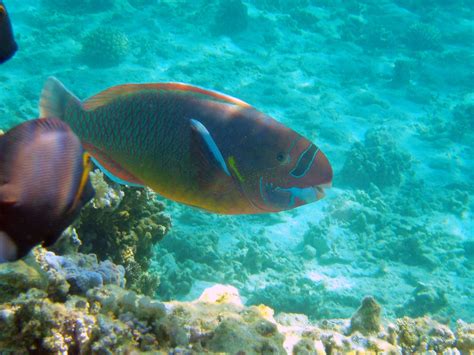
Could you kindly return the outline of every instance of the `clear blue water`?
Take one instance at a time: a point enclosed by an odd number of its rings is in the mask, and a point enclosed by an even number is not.
[[[38,98],[46,77],[55,75],[83,99],[110,86],[123,83],[181,81],[219,90],[244,100],[315,141],[328,156],[335,171],[334,185],[324,200],[289,212],[262,216],[218,216],[166,201],[167,209],[173,220],[173,229],[157,247],[151,269],[162,278],[156,296],[161,299],[193,299],[207,285],[219,282],[236,286],[249,304],[265,303],[279,311],[307,313],[313,319],[350,316],[364,295],[373,295],[382,305],[386,317],[431,315],[444,321],[460,318],[474,322],[474,240],[473,236],[474,154],[474,3],[470,1],[413,1],[409,0],[357,1],[277,0],[231,1],[85,0],[7,0],[20,49],[15,58],[0,67],[0,127],[4,129],[38,116]]]

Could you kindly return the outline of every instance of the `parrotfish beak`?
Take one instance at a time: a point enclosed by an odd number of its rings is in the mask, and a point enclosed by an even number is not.
[[[332,187],[333,172],[332,168],[326,156],[322,151],[318,151],[316,155],[315,160],[311,169],[308,175],[308,181],[311,181],[311,185],[315,187],[317,197],[317,201],[325,196],[324,189]]]
[[[279,211],[293,208],[314,202],[321,199],[325,196],[324,188],[329,188],[332,184],[333,173],[332,168],[326,156],[318,148],[314,146],[312,154],[308,157],[300,159],[296,166],[290,173],[290,178],[287,186],[282,186],[276,183],[266,180],[262,176],[259,180],[259,191],[260,201],[256,203],[262,209],[268,211]],[[308,149],[307,151],[312,152]]]

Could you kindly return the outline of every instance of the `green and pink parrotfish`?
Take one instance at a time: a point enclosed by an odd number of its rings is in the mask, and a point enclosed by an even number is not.
[[[82,102],[70,92],[56,78],[49,78],[45,84],[40,102],[41,117],[57,116],[69,124],[98,165],[114,180],[131,185],[147,186],[167,198],[212,212],[226,214],[256,214],[287,210],[316,201],[324,196],[324,188],[331,185],[333,174],[331,166],[325,154],[314,144],[294,131],[242,101],[231,96],[182,83],[128,84],[112,87]]]

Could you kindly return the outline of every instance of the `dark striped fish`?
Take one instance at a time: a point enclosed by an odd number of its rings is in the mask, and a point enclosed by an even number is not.
[[[41,244],[48,246],[54,243],[65,229],[71,224],[81,209],[95,194],[89,179],[89,173],[91,166],[89,155],[85,153],[79,140],[65,122],[49,118],[29,121],[13,128],[5,134],[0,136],[0,262],[13,261],[25,256],[34,246]]]
[[[9,16],[6,8],[2,0],[0,0],[0,64],[5,62],[11,58],[15,53],[17,51],[18,47],[14,39],[13,32]]]
[[[130,84],[113,87],[83,102],[74,96],[55,78],[50,78],[45,84],[40,103],[41,116],[57,116],[68,123],[81,140],[84,146],[109,176],[122,183],[148,186],[167,198],[217,213],[234,214],[248,214],[273,212],[290,209],[318,200],[324,195],[323,188],[331,184],[333,174],[329,161],[320,149],[304,137],[240,100],[220,93],[181,83],[147,84]]]

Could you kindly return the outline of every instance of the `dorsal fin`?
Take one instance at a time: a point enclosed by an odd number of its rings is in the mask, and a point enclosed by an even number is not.
[[[228,95],[223,94],[219,92],[205,89],[200,87],[183,83],[173,82],[171,83],[132,84],[125,84],[112,87],[88,99],[84,102],[83,107],[86,110],[93,110],[109,103],[119,97],[130,95],[130,94],[145,90],[157,90],[181,92],[183,94],[188,94],[206,97],[211,100],[236,105],[242,107],[251,107],[248,103]]]

